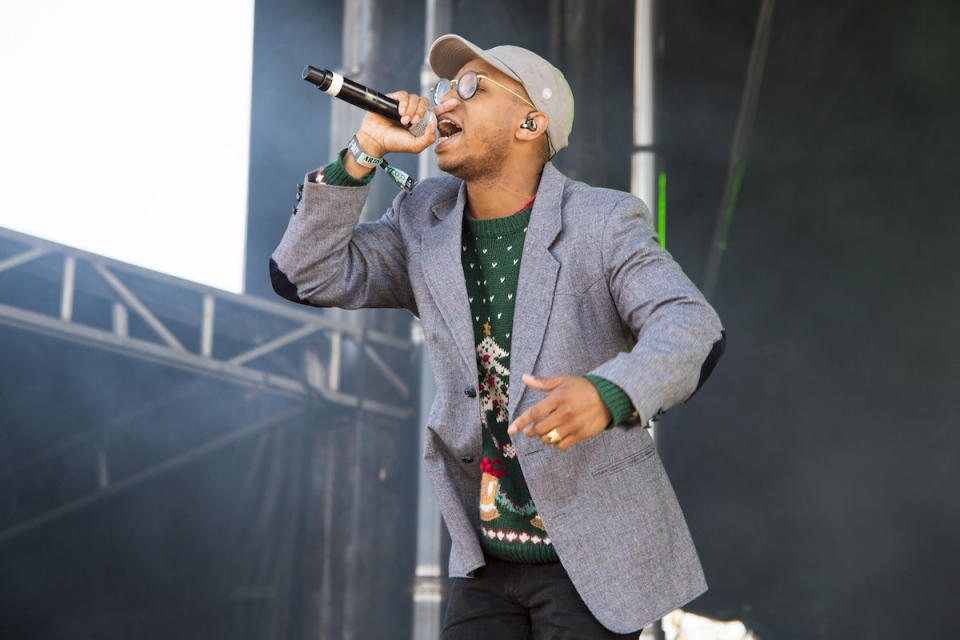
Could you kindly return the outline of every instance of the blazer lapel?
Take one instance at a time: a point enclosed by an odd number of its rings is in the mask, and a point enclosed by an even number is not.
[[[461,185],[457,199],[451,209],[449,200],[434,205],[432,226],[421,235],[421,248],[425,280],[439,311],[447,325],[468,370],[473,372],[475,380],[477,370],[473,328],[462,264],[462,228],[466,194],[465,186]]]
[[[526,387],[521,378],[523,373],[531,373],[538,357],[552,307],[560,263],[549,250],[562,227],[561,210],[564,177],[548,162],[544,168],[525,238],[520,268],[511,339],[509,401],[509,421],[512,422]],[[564,372],[544,372],[550,376]]]

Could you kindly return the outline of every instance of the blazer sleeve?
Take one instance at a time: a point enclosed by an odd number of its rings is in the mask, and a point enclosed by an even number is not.
[[[666,250],[661,247],[651,225],[651,216],[645,204],[633,195],[619,201],[605,221],[601,242],[602,266],[609,290],[623,322],[628,325],[636,341],[630,352],[621,353],[589,372],[614,383],[626,392],[643,422],[654,418],[667,409],[686,400],[702,385],[722,354],[725,346],[725,332],[715,311]]]
[[[295,302],[323,307],[337,307],[351,309],[368,307],[387,308],[405,308],[416,314],[416,307],[408,276],[405,248],[400,228],[398,211],[402,207],[404,194],[400,194],[378,221],[358,223],[370,186],[334,186],[316,183],[308,173],[300,203],[290,220],[284,236],[270,259],[271,280],[275,291],[280,295]]]

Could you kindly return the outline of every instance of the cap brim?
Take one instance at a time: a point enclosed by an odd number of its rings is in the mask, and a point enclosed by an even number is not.
[[[477,58],[482,59],[515,80],[520,81],[516,74],[499,61],[486,55],[485,51],[460,36],[453,34],[449,34],[437,38],[431,46],[429,57],[429,63],[435,74],[441,78],[453,79],[457,73],[466,63]]]

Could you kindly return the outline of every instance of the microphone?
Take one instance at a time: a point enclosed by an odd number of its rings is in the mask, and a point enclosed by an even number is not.
[[[335,72],[325,69],[318,69],[308,65],[302,70],[302,79],[315,85],[320,90],[356,106],[391,120],[399,124],[402,118],[397,111],[399,104],[397,100],[359,84]],[[405,125],[413,136],[419,137],[423,134],[430,122],[437,120],[433,112],[429,110],[416,125]]]

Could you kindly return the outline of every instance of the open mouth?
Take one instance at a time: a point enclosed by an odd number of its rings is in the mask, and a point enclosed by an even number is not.
[[[454,136],[462,132],[462,128],[452,121],[446,118],[442,118],[438,123],[439,141],[441,143]]]

